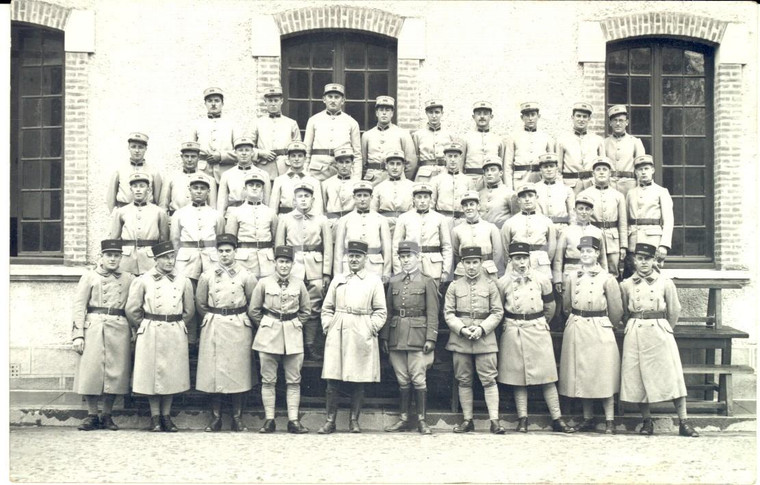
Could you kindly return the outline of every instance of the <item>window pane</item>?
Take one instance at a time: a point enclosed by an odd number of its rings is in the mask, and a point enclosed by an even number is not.
[[[58,128],[53,129],[42,130],[42,140],[41,144],[42,152],[42,157],[55,157],[53,158],[61,157],[62,153],[62,130]]]
[[[705,108],[684,108],[684,133],[690,135],[705,135]]]
[[[61,195],[60,191],[49,191],[42,193],[42,218],[49,220],[61,220]]]
[[[683,255],[705,255],[707,252],[708,243],[707,242],[707,232],[705,229],[685,228],[685,235],[684,248]]]
[[[650,98],[651,86],[651,80],[647,77],[631,77],[631,103],[634,104],[649,105],[651,102]]]
[[[651,129],[650,108],[631,108],[631,122],[630,124],[631,134],[637,135],[642,134],[651,134],[652,130]],[[649,150],[647,153],[651,153]]]
[[[311,45],[312,59],[312,67],[319,68],[333,68],[333,56],[334,58],[333,42],[327,41],[316,42]]]
[[[61,245],[62,241],[61,232],[62,223],[47,223],[42,225],[43,238],[42,239],[42,251],[61,251]]]
[[[57,97],[55,98],[46,98],[42,99],[41,109],[41,113],[43,126],[62,126],[62,99]]]
[[[632,74],[647,74],[651,73],[651,52],[650,48],[638,48],[634,49],[631,49],[630,54],[631,65],[630,69]]]
[[[613,104],[628,104],[628,78],[618,77],[610,77],[607,82],[608,86],[608,103]]]
[[[653,153],[652,146],[652,141],[651,137],[640,137],[640,138],[645,149],[645,153],[649,154]]]
[[[369,44],[367,47],[367,60],[368,68],[373,69],[387,69],[389,66],[389,51],[384,47]]]
[[[607,65],[608,73],[613,74],[627,74],[628,70],[627,68],[628,64],[628,52],[626,49],[607,53]]]
[[[21,115],[22,127],[40,127],[41,98],[28,98],[26,99],[22,99],[22,111]]]
[[[40,247],[40,224],[35,222],[33,223],[21,223],[21,251],[39,251]]]
[[[675,226],[679,226],[683,225],[684,213],[684,198],[677,197],[673,199],[673,203],[674,223]]]
[[[695,78],[693,79],[687,78],[683,80],[684,86],[684,104],[691,105],[705,105],[705,80],[702,78]]]
[[[43,47],[44,63],[47,65],[63,65],[63,40],[61,36],[51,37],[47,36],[43,41]]]
[[[345,63],[347,68],[352,69],[363,69],[365,66],[365,48],[364,44],[357,42],[347,42],[345,46]]]
[[[289,80],[288,78],[289,98],[296,98],[309,99],[309,71],[294,71],[290,70],[288,74]]]
[[[22,219],[29,219],[36,220],[41,218],[42,210],[42,197],[41,192],[26,192],[21,195],[22,209]]]
[[[686,74],[693,75],[705,75],[704,62],[704,54],[696,52],[686,50],[684,53],[686,62]]]
[[[688,165],[706,165],[707,157],[707,141],[703,138],[685,138],[685,163]]]
[[[36,158],[40,156],[40,130],[23,130],[22,135],[22,147],[21,156],[25,158]]]
[[[45,188],[62,188],[62,164],[60,160],[52,160],[48,161],[40,161],[40,187]]]
[[[22,176],[21,187],[27,189],[36,189],[41,187],[40,168],[41,161],[31,160],[21,162],[22,170]]]
[[[366,129],[368,124],[366,119],[365,110],[365,106],[366,106],[364,102],[347,102],[345,105],[345,112],[354,118],[359,124],[362,129]]]
[[[332,71],[312,71],[312,98],[319,99],[323,98],[324,89],[325,85],[331,83],[333,80],[333,76]]]
[[[683,86],[683,79],[679,78],[662,78],[662,96],[664,105],[681,105],[683,102],[682,94]]]
[[[22,68],[21,71],[20,81],[21,93],[23,95],[39,95],[41,91],[41,69],[35,67],[33,68]]]
[[[21,49],[22,51],[22,65],[28,66],[31,65],[40,65],[42,61],[42,53],[41,36],[31,31],[26,31],[22,33]]]
[[[368,73],[368,99],[374,99],[379,96],[389,94],[389,81],[387,72],[375,72],[371,73]]]
[[[679,137],[673,138],[664,138],[662,139],[663,149],[663,159],[662,161],[663,165],[683,165],[683,138]]]
[[[309,101],[296,101],[288,100],[288,115],[297,121],[299,127],[305,127],[311,114],[309,110]]]
[[[684,236],[684,230],[680,228],[675,228],[673,232],[671,252],[670,250],[668,254],[677,255],[684,255],[683,251],[684,243],[683,244]]]
[[[663,186],[669,189],[671,195],[675,196],[684,194],[683,177],[683,168],[662,167],[663,179]]]
[[[294,47],[288,50],[288,63],[289,67],[309,67],[309,51],[308,46],[301,45],[301,46]]]
[[[663,134],[676,135],[683,134],[683,110],[680,108],[663,108]]]
[[[662,52],[662,72],[665,74],[681,74],[683,71],[683,50],[676,48],[671,48],[665,47]]]
[[[700,199],[691,198],[687,199],[686,198],[684,219],[686,225],[705,226],[705,199]]]
[[[63,90],[63,67],[43,67],[42,94],[62,94]]]
[[[685,168],[686,183],[685,192],[688,195],[705,195],[705,171],[701,168]]]
[[[346,95],[347,99],[361,100],[365,99],[365,72],[345,72],[346,84]]]

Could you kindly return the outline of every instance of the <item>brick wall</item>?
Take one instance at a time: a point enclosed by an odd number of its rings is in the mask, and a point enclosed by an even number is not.
[[[657,12],[647,12],[606,19],[600,22],[607,41],[612,41],[626,38],[650,35],[672,35],[702,39],[714,43],[720,43],[728,23],[717,19],[683,13]]]
[[[71,9],[45,2],[33,0],[16,0],[11,3],[11,20],[39,25],[63,31]]]
[[[592,104],[594,110],[588,128],[589,130],[598,134],[604,137],[606,125],[605,120],[606,116],[605,97],[605,76],[606,64],[603,62],[588,62],[583,64],[583,100]]]
[[[388,12],[375,9],[353,6],[334,5],[330,6],[314,7],[290,10],[278,13],[274,17],[282,35],[288,35],[293,33],[321,29],[347,29],[367,31],[391,37],[397,38],[403,23],[403,18]]]
[[[256,95],[258,115],[261,116],[266,115],[266,108],[264,102],[264,94],[268,88],[272,87],[281,83],[280,75],[281,73],[281,58],[277,56],[261,56],[256,59],[257,77],[257,91]]]
[[[411,130],[415,129],[420,125],[423,115],[423,111],[421,107],[419,75],[420,67],[420,61],[411,59],[399,59],[397,67],[397,76],[398,80],[397,91],[397,121],[399,126]]]

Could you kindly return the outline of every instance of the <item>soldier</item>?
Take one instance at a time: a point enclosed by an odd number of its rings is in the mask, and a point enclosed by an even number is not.
[[[481,219],[479,208],[479,193],[471,191],[464,194],[461,199],[461,203],[465,216],[465,223],[459,225],[452,230],[452,244],[455,268],[454,272],[456,279],[465,275],[465,269],[462,262],[462,248],[467,247],[481,247],[482,268],[486,275],[495,281],[498,276],[504,272],[504,265],[502,243],[498,228],[492,223]]]
[[[433,177],[446,172],[444,168],[446,164],[445,160],[446,156],[444,150],[447,145],[454,142],[454,137],[450,131],[442,128],[441,124],[444,108],[441,102],[437,100],[427,100],[425,104],[425,113],[428,119],[426,127],[413,132],[412,136],[418,161],[418,168],[415,178],[415,182],[427,182],[432,183]],[[456,168],[457,173],[461,170],[461,161]],[[461,145],[459,145],[459,152],[461,155]]]
[[[375,187],[370,207],[388,219],[391,235],[393,232],[398,216],[411,209],[413,205],[412,200],[413,182],[406,178],[404,170],[405,162],[403,151],[390,151],[385,154],[385,164],[389,177]]]
[[[406,162],[405,169],[406,178],[412,180],[416,171],[417,163],[417,157],[413,141],[408,131],[392,123],[395,107],[395,99],[389,96],[378,96],[375,103],[375,111],[377,119],[377,125],[364,133],[361,138],[361,149],[364,172],[363,179],[369,181],[375,186],[387,178],[383,161],[385,154],[390,151],[397,151],[402,152]]]
[[[266,172],[271,181],[278,176],[286,173],[288,169],[288,155],[287,148],[291,142],[301,142],[301,136],[297,121],[282,114],[283,94],[281,86],[277,85],[267,89],[264,95],[264,101],[267,111],[267,115],[257,119],[250,138],[257,147],[257,159],[254,163],[257,167]]]
[[[351,212],[340,218],[335,228],[335,257],[333,274],[339,274],[344,272],[348,262],[348,240],[360,240],[366,242],[368,247],[365,270],[378,275],[386,283],[389,279],[393,268],[392,249],[392,238],[387,219],[370,209],[373,186],[369,181],[356,181],[353,188],[355,209]]]
[[[221,181],[222,174],[237,164],[237,157],[235,153],[233,143],[235,139],[241,135],[231,121],[227,118],[222,118],[222,112],[224,104],[224,93],[220,88],[210,87],[203,91],[204,101],[207,111],[207,116],[197,120],[191,134],[191,141],[197,141],[201,145],[199,168],[210,177],[214,178],[217,184]]]
[[[312,211],[314,187],[307,183],[301,183],[295,187],[295,210],[282,216],[278,224],[275,240],[276,246],[287,245],[293,247],[295,254],[293,274],[299,281],[304,281],[310,297],[310,315],[304,326],[305,359],[319,361],[322,357],[317,349],[316,340],[323,297],[331,279],[333,259],[333,242],[332,233],[329,223],[324,215],[314,215]]]
[[[155,267],[134,280],[130,287],[125,309],[127,318],[136,334],[132,388],[134,393],[148,396],[151,418],[150,432],[175,432],[179,430],[170,418],[173,396],[190,389],[188,336],[187,326],[195,314],[195,307],[192,286],[189,279],[177,273],[174,269],[175,252],[171,242],[166,241],[151,247],[156,263]]]
[[[506,430],[499,422],[499,393],[497,385],[497,342],[494,330],[502,321],[503,312],[497,287],[492,280],[483,275],[481,270],[482,254],[480,247],[463,247],[461,253],[465,276],[452,282],[446,293],[444,310],[445,320],[450,330],[449,339],[445,349],[453,353],[454,376],[457,381],[459,398],[463,413],[463,421],[452,429],[456,433],[464,433],[474,431],[473,416],[473,374],[475,369],[484,389],[485,399],[491,424],[490,432],[496,434],[504,434]]]
[[[604,139],[606,155],[612,159],[614,165],[610,185],[615,188],[625,196],[629,190],[636,186],[636,181],[634,177],[634,159],[646,153],[642,141],[637,137],[628,134],[626,130],[629,122],[627,109],[625,105],[614,105],[608,109],[607,114],[609,123],[612,133]]]
[[[266,173],[252,165],[252,156],[254,152],[253,141],[249,138],[239,138],[235,140],[235,152],[238,162],[236,166],[223,174],[219,183],[217,202],[216,208],[223,214],[226,214],[227,208],[241,205],[245,200],[245,180],[249,173],[253,171],[258,172],[264,179],[264,190],[262,202],[268,205],[272,188],[271,181]]]
[[[399,253],[401,241],[414,241],[419,247],[417,256],[421,264],[421,271],[423,275],[433,279],[437,288],[443,282],[450,280],[453,259],[451,241],[451,229],[445,217],[430,208],[433,189],[429,184],[415,182],[413,190],[413,199],[414,209],[404,213],[399,217],[393,236],[394,257],[393,258],[394,274],[400,274],[403,268]]]
[[[412,430],[409,420],[409,412],[412,386],[414,387],[415,399],[417,405],[418,429],[421,434],[433,434],[425,420],[426,414],[426,372],[433,365],[435,348],[438,332],[439,293],[435,281],[421,272],[419,261],[420,246],[414,241],[401,241],[398,245],[397,253],[401,263],[401,270],[396,272],[391,280],[386,294],[387,322],[380,332],[381,346],[383,353],[388,354],[399,385],[400,397],[400,411],[399,420],[394,424],[385,428],[388,432]]]
[[[483,165],[483,186],[480,190],[480,209],[482,218],[494,224],[501,229],[506,221],[515,211],[513,207],[514,192],[507,186],[503,182],[503,173],[502,162],[499,158],[491,157],[484,160]]]
[[[269,202],[269,206],[279,214],[284,214],[293,211],[294,189],[295,185],[302,182],[306,182],[315,187],[314,204],[312,211],[315,215],[324,213],[324,206],[320,181],[313,177],[303,172],[306,154],[306,145],[299,141],[289,143],[287,151],[287,160],[288,166],[286,172],[274,179],[271,196]]]
[[[345,90],[342,84],[330,83],[325,86],[322,99],[325,104],[326,109],[310,117],[307,123],[304,141],[307,147],[307,155],[306,172],[323,182],[337,172],[334,166],[334,151],[339,148],[349,147],[353,150],[354,162],[351,177],[356,180],[360,179],[362,175],[362,167],[360,129],[358,122],[342,110],[345,100]]]
[[[225,232],[234,235],[238,238],[238,244],[236,252],[236,259],[257,278],[261,278],[273,274],[275,270],[273,249],[278,220],[277,215],[273,209],[262,203],[264,186],[266,182],[259,171],[248,173],[246,180],[246,203],[228,210],[225,228]]]
[[[463,157],[464,161],[463,172],[471,177],[476,185],[475,191],[482,187],[483,162],[488,158],[495,157],[503,161],[506,151],[505,143],[500,137],[490,131],[490,124],[493,117],[493,111],[491,103],[486,101],[478,101],[473,106],[473,118],[476,124],[476,130],[466,134],[463,141]]]
[[[583,236],[577,247],[580,254],[580,270],[569,272],[566,281],[567,288],[563,295],[563,309],[568,318],[563,334],[559,381],[559,394],[572,398],[581,398],[583,407],[583,420],[576,431],[589,431],[594,429],[593,410],[593,399],[602,399],[605,417],[605,434],[614,434],[614,395],[620,391],[620,357],[613,326],[618,326],[623,312],[619,286],[615,278],[597,264],[600,257],[601,240],[591,236]]]
[[[386,321],[387,311],[381,278],[364,269],[368,245],[361,241],[348,241],[348,271],[337,275],[330,285],[322,308],[321,319],[323,331],[326,336],[324,364],[321,377],[327,381],[326,398],[327,421],[319,430],[319,434],[334,433],[337,410],[338,388],[340,381],[352,382],[351,405],[349,431],[353,433],[361,433],[359,421],[364,395],[364,382],[380,382],[380,367],[378,334]]]
[[[176,175],[163,185],[160,201],[160,205],[170,216],[178,209],[187,205],[191,202],[189,187],[189,180],[194,177],[197,172],[198,160],[200,149],[200,144],[196,142],[186,142],[181,145],[181,153],[183,168],[182,173]],[[208,177],[210,188],[207,203],[214,208],[216,205],[217,183],[213,177]]]
[[[154,264],[150,250],[151,246],[161,241],[165,241],[169,239],[168,217],[165,211],[156,205],[148,201],[150,175],[137,172],[130,175],[129,182],[133,201],[127,205],[117,208],[113,211],[110,238],[122,240],[122,256],[120,264],[120,271],[140,275],[151,269]]]
[[[606,252],[607,264],[608,271],[614,276],[619,276],[619,263],[625,260],[628,244],[627,238],[628,230],[628,225],[625,198],[622,194],[609,185],[612,166],[611,161],[606,157],[600,157],[594,160],[593,169],[594,186],[585,189],[581,194],[594,201],[594,212],[592,216],[592,224],[602,229]]]
[[[299,417],[301,371],[304,359],[303,328],[310,315],[310,307],[309,294],[303,280],[295,277],[291,273],[294,255],[293,248],[289,246],[278,246],[275,250],[275,259],[276,273],[261,280],[255,289],[249,307],[249,314],[258,328],[252,348],[259,352],[262,380],[261,394],[265,413],[265,424],[260,428],[259,433],[271,433],[275,431],[275,389],[278,366],[282,363],[286,384],[286,396],[288,419],[287,429],[289,433],[298,434],[308,433],[309,429],[300,424]]]
[[[542,213],[548,217],[553,221],[555,230],[559,234],[569,224],[574,206],[575,195],[574,191],[563,183],[558,178],[558,159],[555,153],[550,153],[539,156],[538,163],[541,176],[541,180],[533,186],[537,189],[538,205]]]
[[[196,293],[196,307],[198,315],[202,318],[195,389],[210,394],[212,416],[205,432],[217,432],[222,428],[221,401],[223,395],[229,395],[232,402],[232,431],[239,432],[248,431],[242,420],[243,396],[253,387],[251,346],[253,342],[252,324],[247,314],[248,307],[257,279],[234,260],[238,239],[232,234],[221,234],[215,239],[220,262],[215,266],[203,272],[198,283]]]
[[[591,166],[593,158],[605,156],[604,140],[596,134],[587,132],[587,128],[592,112],[592,106],[587,102],[574,103],[572,112],[573,132],[558,137],[557,144],[557,151],[560,171],[565,184],[572,188],[576,195],[591,185]]]
[[[555,313],[555,303],[550,279],[541,272],[535,271],[531,268],[531,246],[524,242],[511,242],[509,247],[510,268],[498,282],[498,287],[504,303],[504,325],[499,346],[498,382],[515,386],[514,393],[518,419],[517,431],[526,433],[528,429],[528,385],[540,385],[553,421],[553,431],[571,433],[576,431],[562,419],[556,385],[557,371],[551,335],[547,323]]]
[[[515,133],[507,139],[504,161],[504,181],[508,188],[514,190],[525,183],[535,183],[539,181],[539,167],[536,163],[541,155],[555,152],[555,143],[551,136],[543,131],[539,131],[537,126],[540,116],[538,102],[525,102],[520,105],[521,119],[523,123],[523,129]]]
[[[130,154],[130,163],[114,171],[109,182],[106,201],[110,213],[116,207],[122,207],[132,202],[132,195],[129,189],[130,176],[134,173],[138,172],[148,176],[148,188],[147,201],[157,203],[160,199],[162,187],[162,179],[160,173],[153,167],[148,165],[144,158],[148,143],[148,136],[142,133],[130,133],[128,140],[128,147]]]
[[[635,159],[635,173],[639,185],[630,190],[626,197],[628,220],[628,248],[634,248],[637,243],[645,243],[657,247],[655,258],[658,266],[662,264],[670,249],[674,224],[673,203],[668,189],[653,182],[655,169],[652,155],[643,155]],[[629,254],[629,265],[632,265],[633,256]],[[624,274],[625,278],[629,274]]]
[[[553,222],[546,216],[536,212],[537,202],[537,194],[534,184],[525,184],[517,189],[518,204],[521,211],[512,216],[504,225],[501,232],[503,247],[507,249],[512,242],[523,242],[529,245],[530,251],[530,267],[541,272],[551,280],[551,262],[555,254],[556,240],[556,233]]]
[[[352,211],[354,207],[354,203],[353,190],[355,182],[351,177],[354,156],[352,148],[340,148],[335,150],[335,165],[337,173],[323,182],[321,184],[326,216],[333,222],[333,232],[337,224],[337,220]]]
[[[623,281],[621,288],[624,315],[622,321],[626,324],[623,348],[620,401],[639,403],[639,408],[643,418],[640,434],[653,435],[654,428],[650,412],[650,403],[672,400],[679,418],[679,435],[698,438],[698,434],[687,420],[686,398],[687,394],[679,352],[673,333],[681,310],[676,288],[672,281],[654,270],[658,248],[648,243],[636,243],[634,255],[635,275]]]
[[[176,261],[173,266],[176,273],[189,279],[192,283],[192,287],[194,292],[201,274],[211,268],[218,259],[216,248],[216,236],[223,233],[225,221],[223,215],[206,204],[210,183],[207,176],[203,174],[196,174],[195,178],[190,179],[191,204],[176,211],[173,215],[171,221],[171,240],[176,252]],[[193,318],[190,322],[188,330],[188,339],[191,344],[197,344],[197,321]]]
[[[98,266],[84,274],[78,284],[73,305],[73,324],[72,335],[73,349],[81,356],[78,360],[73,386],[74,392],[84,396],[88,409],[88,415],[77,429],[85,431],[102,429],[119,430],[118,426],[113,422],[111,414],[116,395],[128,394],[131,368],[130,342],[132,338],[132,331],[126,319],[125,307],[127,292],[134,278],[131,274],[118,271],[122,253],[122,242],[117,240],[102,240],[101,245],[101,256]],[[98,399],[103,396],[103,414],[98,416]]]
[[[446,170],[441,172],[432,179],[431,184],[434,189],[434,206],[435,210],[449,219],[449,225],[452,229],[464,220],[464,214],[462,210],[460,201],[462,196],[467,192],[475,189],[477,185],[472,178],[460,172],[461,162],[462,144],[453,142],[443,147],[446,166]]]

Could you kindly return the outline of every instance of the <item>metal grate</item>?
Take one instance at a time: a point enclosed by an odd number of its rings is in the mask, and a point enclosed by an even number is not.
[[[10,378],[14,378],[19,377],[20,373],[20,364],[18,363],[11,363],[10,366]]]

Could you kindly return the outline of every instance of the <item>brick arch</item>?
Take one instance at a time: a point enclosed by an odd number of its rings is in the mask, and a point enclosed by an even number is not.
[[[656,35],[666,35],[687,37],[707,41],[714,44],[720,44],[729,22],[712,18],[683,13],[648,12],[646,13],[637,13],[624,16],[609,18],[600,22],[606,41],[613,41],[626,38]]]
[[[11,4],[11,20],[13,21],[29,23],[64,31],[71,9],[57,5],[37,0],[14,0]]]
[[[321,29],[346,29],[366,31],[394,38],[398,38],[404,21],[403,17],[378,9],[353,6],[329,6],[309,7],[284,11],[274,15],[274,19],[282,37],[293,33]]]

